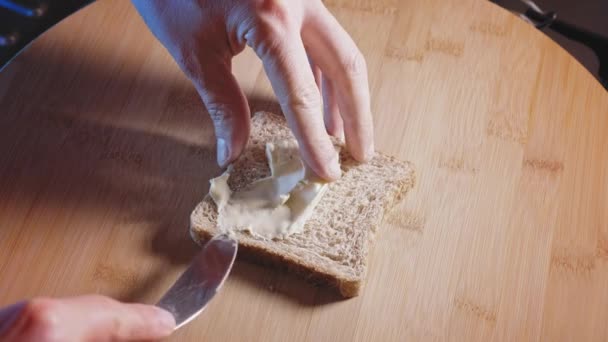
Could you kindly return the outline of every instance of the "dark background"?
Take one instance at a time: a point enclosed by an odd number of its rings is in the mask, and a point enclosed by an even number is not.
[[[535,0],[535,3],[542,9],[546,11],[555,10],[558,18],[567,22],[601,35],[608,38],[608,0]],[[597,78],[600,62],[595,54],[591,49],[580,43],[566,38],[550,29],[543,29],[542,31],[558,43],[577,59]],[[493,0],[491,1],[505,8],[512,8],[521,2],[518,0]],[[608,66],[608,59],[605,58],[603,63]]]
[[[5,64],[22,48],[30,41],[63,18],[94,0],[0,0],[0,68]],[[536,3],[544,10],[556,10],[559,19],[604,36],[608,38],[608,0],[582,0],[578,1],[566,0],[537,0]],[[580,43],[565,38],[549,29],[543,29],[543,31],[567,50],[576,58],[598,79],[598,70],[601,62],[592,50]],[[3,7],[10,3],[15,3],[31,9],[41,9],[37,12],[33,10],[30,16],[17,14],[15,10],[9,10]],[[519,8],[523,8],[519,0],[490,0],[499,5],[511,9],[519,5]],[[605,58],[604,64],[608,67],[608,58]],[[33,13],[42,13],[39,16]]]

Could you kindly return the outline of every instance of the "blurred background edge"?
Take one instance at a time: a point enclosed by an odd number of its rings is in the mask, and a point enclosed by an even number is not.
[[[534,3],[545,12],[567,25],[553,25],[544,23],[532,22],[543,32],[560,45],[574,57],[601,83],[608,89],[608,21],[604,19],[608,14],[608,1],[598,0],[571,1],[566,0],[539,0]],[[95,0],[0,0],[0,71],[23,49],[32,41],[54,25],[69,15],[93,2]],[[517,14],[524,13],[530,6],[530,0],[490,0],[494,3]],[[569,39],[577,36],[580,39]],[[581,40],[581,31],[583,36]]]

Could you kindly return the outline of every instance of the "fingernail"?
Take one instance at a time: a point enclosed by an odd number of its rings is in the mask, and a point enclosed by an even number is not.
[[[346,142],[345,141],[345,134],[343,129],[339,130],[337,135],[336,136],[340,141],[342,143]]]
[[[0,310],[0,336],[4,332],[9,329],[18,318],[20,313],[24,308],[26,303],[25,301],[21,301],[1,309]]]
[[[229,150],[225,140],[226,139],[220,138],[217,141],[217,158],[218,164],[222,167],[226,166],[225,164],[228,162],[229,158]]]
[[[170,334],[175,328],[176,324],[174,316],[169,312],[163,309],[157,308],[157,319],[158,327],[163,331],[168,333],[166,334]]]
[[[336,153],[329,164],[329,175],[332,179],[336,179],[340,178],[341,174],[341,169],[338,161],[339,157],[337,153]]]

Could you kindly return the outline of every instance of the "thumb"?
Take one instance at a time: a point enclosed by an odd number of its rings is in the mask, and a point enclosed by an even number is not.
[[[250,129],[250,112],[246,98],[231,70],[229,60],[227,61],[213,61],[203,64],[201,73],[192,78],[195,85],[213,122],[217,141],[217,163],[224,168],[241,154],[248,140]]]

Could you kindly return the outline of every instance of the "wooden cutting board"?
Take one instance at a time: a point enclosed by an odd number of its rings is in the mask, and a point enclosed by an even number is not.
[[[171,338],[176,341],[242,341],[537,340],[607,341],[608,333],[608,95],[579,63],[538,31],[487,1],[393,0],[331,0],[327,5],[356,40],[368,60],[378,150],[415,162],[419,182],[403,203],[388,214],[371,257],[366,289],[360,297],[342,302],[331,292],[269,269],[240,262],[222,291],[202,316]],[[188,236],[189,213],[208,190],[208,179],[220,171],[215,164],[212,129],[197,94],[127,1],[105,0],[91,5],[46,33],[0,74],[0,305],[37,295],[60,296],[99,292],[123,300],[153,303],[183,269],[197,249]],[[248,50],[234,61],[234,71],[255,110],[277,108],[268,82],[255,55]]]

